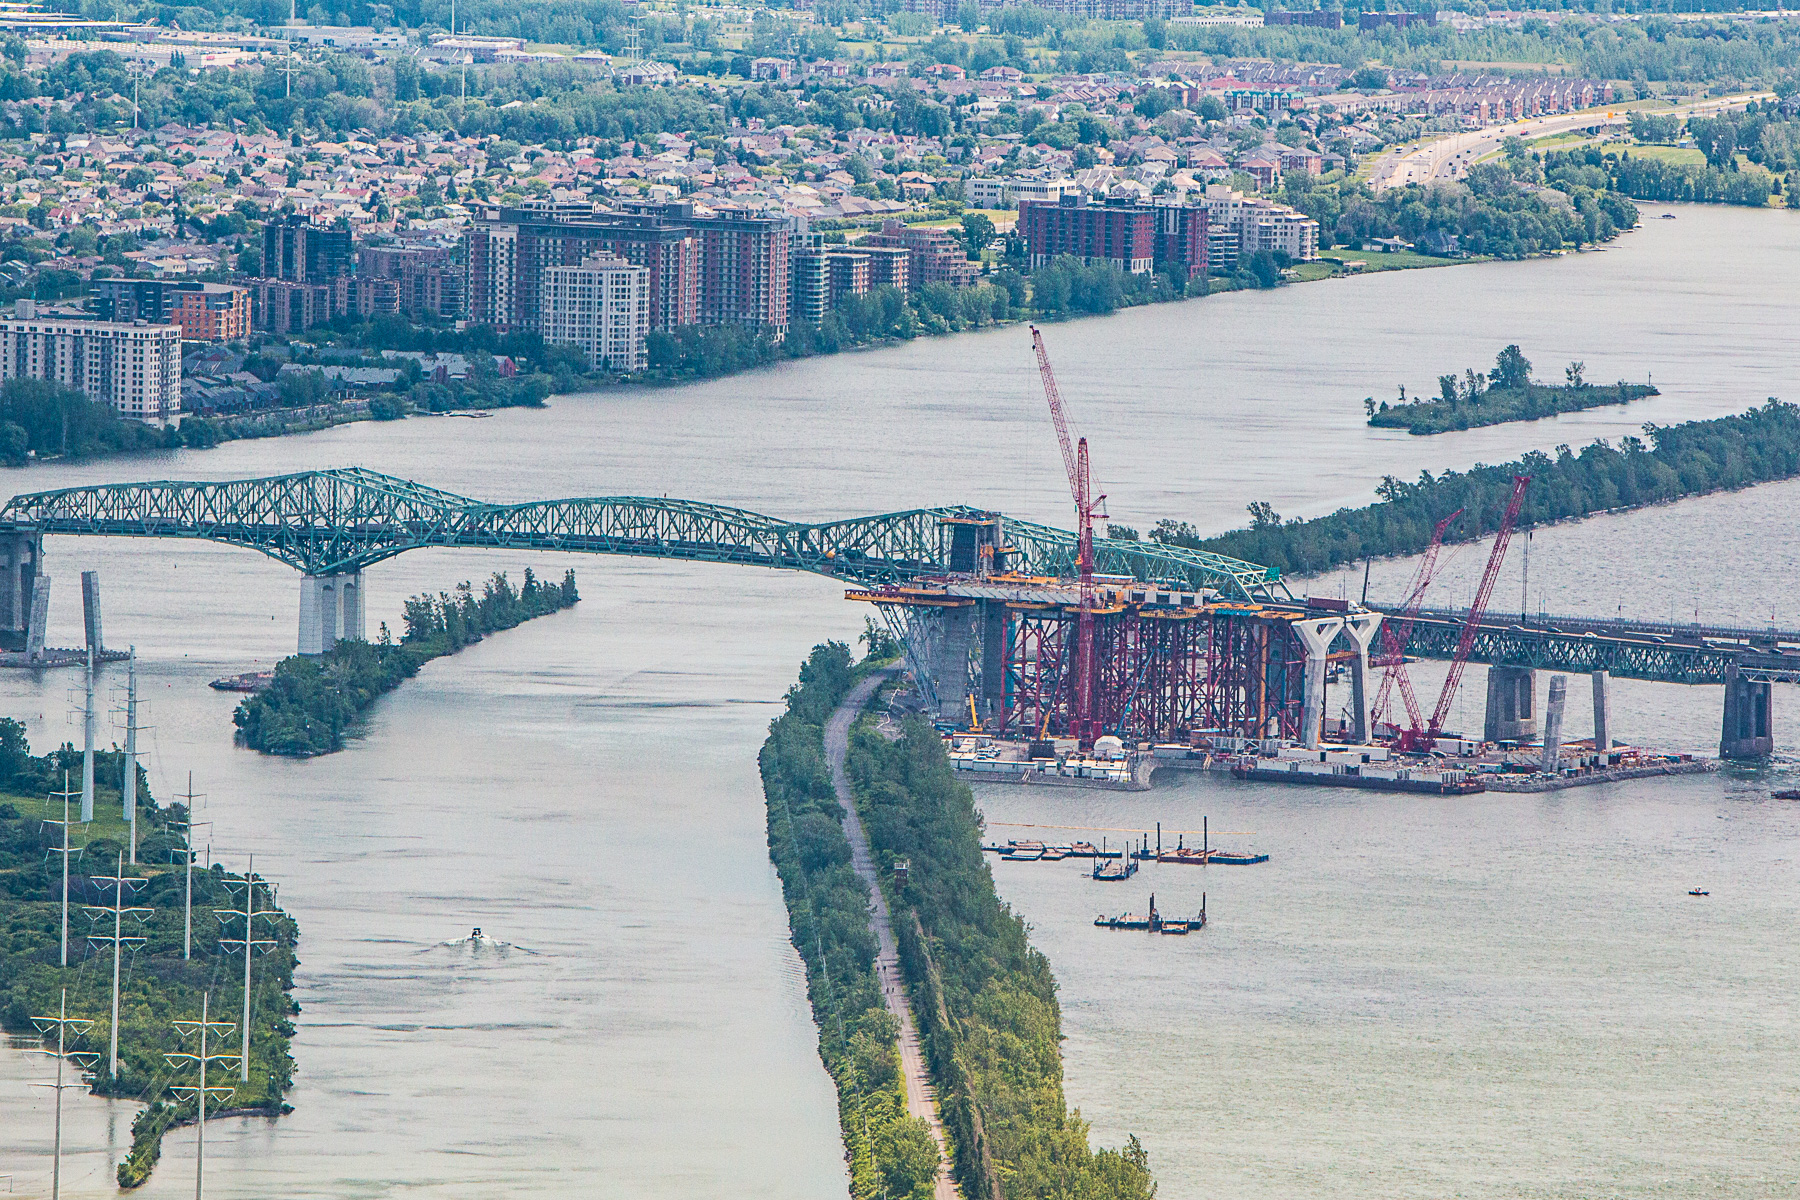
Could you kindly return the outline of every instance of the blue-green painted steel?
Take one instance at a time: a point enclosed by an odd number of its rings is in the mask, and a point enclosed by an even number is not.
[[[205,539],[254,549],[311,574],[351,571],[417,548],[459,546],[617,554],[729,563],[808,571],[865,584],[896,583],[949,570],[948,519],[983,516],[979,510],[958,506],[914,510],[822,523],[789,522],[743,510],[690,501],[633,497],[593,497],[505,505],[487,503],[363,469],[335,469],[264,478],[215,482],[167,481],[98,485],[15,496],[0,512],[0,523],[50,534]],[[1286,594],[1275,572],[1251,563],[1159,544],[1101,540],[1095,544],[1100,571],[1181,582],[1238,599],[1274,599]],[[1067,531],[1001,517],[1006,540],[1020,551],[1017,569],[1040,574],[1071,574],[1075,537]]]

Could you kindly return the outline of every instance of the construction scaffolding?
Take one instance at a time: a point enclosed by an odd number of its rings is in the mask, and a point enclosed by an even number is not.
[[[1076,579],[974,572],[900,585],[849,590],[848,597],[877,605],[889,629],[906,645],[909,668],[940,723],[1015,738],[1081,737],[1080,714],[1092,714],[1100,731],[1134,742],[1188,742],[1204,735],[1249,739],[1302,740],[1307,734],[1307,646],[1296,626],[1321,614],[1307,603],[1255,604],[1221,601],[1216,595],[1118,576],[1096,577],[1091,605],[1094,665],[1085,697],[1076,664],[1083,595]],[[1348,638],[1328,659],[1355,664],[1359,654]],[[1004,562],[1003,549],[981,559]]]

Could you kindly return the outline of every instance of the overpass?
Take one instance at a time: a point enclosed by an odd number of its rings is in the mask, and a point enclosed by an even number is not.
[[[1028,686],[1033,692],[1032,727],[1054,728],[1055,696],[1070,685],[1057,661],[1069,644],[1058,630],[1078,604],[1071,586],[1076,537],[1063,530],[966,506],[923,508],[823,522],[789,521],[742,509],[680,499],[608,496],[498,504],[362,469],[334,469],[252,479],[104,484],[17,495],[0,510],[0,645],[13,651],[41,645],[49,595],[41,541],[46,534],[207,540],[262,552],[301,571],[299,650],[313,654],[365,633],[361,571],[414,548],[461,547],[626,555],[804,571],[844,581],[888,615],[907,609],[903,633],[918,666],[933,680],[969,675],[942,689],[942,713],[963,717],[975,697],[1005,724],[1006,707]],[[1120,717],[1172,728],[1201,719],[1207,672],[1224,680],[1222,646],[1235,645],[1236,692],[1208,710],[1233,725],[1263,722],[1261,736],[1297,733],[1318,706],[1303,665],[1351,625],[1362,672],[1375,624],[1347,614],[1319,647],[1303,646],[1300,626],[1323,617],[1292,596],[1275,570],[1225,556],[1153,542],[1096,539],[1096,567],[1111,583],[1104,617],[1117,636],[1121,665],[1134,654],[1141,667],[1119,666]],[[1540,669],[1677,683],[1726,685],[1725,752],[1768,753],[1770,683],[1800,681],[1800,634],[1556,618],[1524,623],[1493,617],[1476,632],[1471,659],[1490,664],[1489,733],[1501,690]],[[1466,622],[1466,613],[1424,612],[1414,621],[1406,652],[1417,658],[1450,658]],[[1530,721],[1514,711],[1509,730],[1522,733]],[[1252,694],[1260,716],[1246,715]]]

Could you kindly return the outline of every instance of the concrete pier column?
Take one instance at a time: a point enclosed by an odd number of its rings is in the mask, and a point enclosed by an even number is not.
[[[98,655],[104,650],[98,571],[88,570],[81,573],[84,622],[86,645]]]
[[[1000,729],[1005,709],[1005,680],[1006,644],[1009,631],[1009,612],[1002,601],[984,601],[980,603],[981,641],[981,667],[978,705],[984,727]]]
[[[28,658],[34,662],[41,662],[44,655],[51,582],[51,576],[39,574],[34,580],[30,608],[30,616],[25,648]]]
[[[975,634],[976,616],[975,606],[971,604],[962,607],[938,609],[941,635],[933,641],[930,669],[939,707],[938,720],[965,726],[969,720],[970,674],[969,662]]]
[[[339,636],[340,640],[351,640],[366,641],[364,596],[361,571],[339,574],[340,611]]]
[[[1547,707],[1541,769],[1545,774],[1557,774],[1560,768],[1563,720],[1566,703],[1567,677],[1558,673],[1551,678]]]
[[[1766,757],[1773,751],[1772,722],[1772,686],[1769,682],[1745,679],[1734,663],[1727,668],[1720,754],[1720,758],[1743,759]]]
[[[1604,757],[1610,750],[1612,744],[1610,731],[1609,672],[1604,669],[1592,673],[1592,691],[1594,722],[1594,742],[1597,753],[1602,756],[1601,766],[1605,765]]]
[[[0,649],[23,650],[27,648],[35,580],[41,566],[41,535],[32,530],[10,530],[0,534]]]
[[[329,575],[310,575],[303,577],[299,616],[298,653],[310,655],[322,654],[332,649],[338,639],[339,597],[337,576]]]
[[[1325,702],[1327,657],[1330,646],[1344,626],[1344,618],[1314,618],[1310,617],[1293,623],[1306,649],[1303,702],[1304,714],[1302,729],[1303,743],[1311,749],[1320,746]]]
[[[1369,650],[1383,621],[1383,614],[1377,612],[1356,613],[1345,618],[1345,631],[1356,646],[1356,656],[1351,667],[1351,680],[1353,695],[1354,740],[1359,743],[1369,743],[1373,734],[1371,711],[1372,698],[1369,683]]]
[[[1537,729],[1534,710],[1535,673],[1531,668],[1500,665],[1490,666],[1488,671],[1484,739],[1489,742],[1511,741],[1524,742],[1535,740]]]

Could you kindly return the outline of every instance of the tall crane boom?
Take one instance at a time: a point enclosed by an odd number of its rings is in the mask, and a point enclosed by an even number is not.
[[[1043,384],[1076,508],[1077,549],[1076,564],[1079,583],[1079,605],[1070,684],[1070,732],[1084,746],[1089,746],[1101,731],[1095,711],[1094,612],[1095,606],[1093,530],[1095,516],[1104,516],[1104,495],[1095,495],[1087,439],[1072,443],[1065,412],[1040,331],[1034,325],[1030,330]]]
[[[1441,732],[1496,582],[1531,476],[1515,476],[1510,500],[1502,518],[1488,562],[1471,606],[1455,652],[1451,660],[1444,685],[1429,725],[1429,734],[1434,737]]]
[[[1437,571],[1443,538],[1448,527],[1464,510],[1460,508],[1438,522],[1396,617],[1384,622],[1381,629],[1381,647],[1373,663],[1386,668],[1372,712],[1376,720],[1386,712],[1392,688],[1398,684],[1412,729],[1423,729],[1424,723],[1406,668],[1405,649],[1410,639],[1411,629]]]

